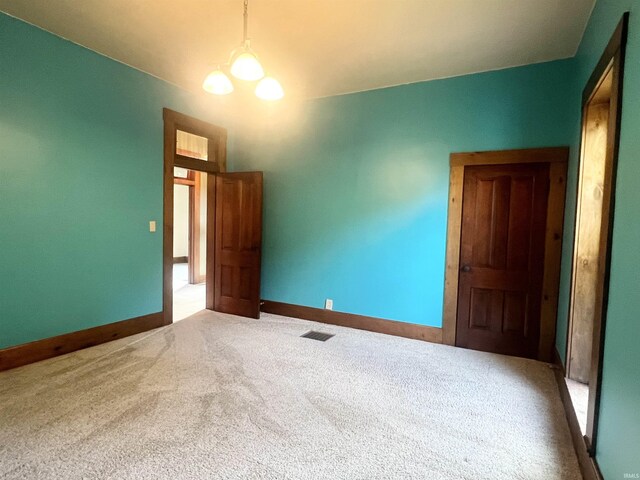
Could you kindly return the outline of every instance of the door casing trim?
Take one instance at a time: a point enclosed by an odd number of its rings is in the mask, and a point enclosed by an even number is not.
[[[452,153],[450,157],[450,177],[447,230],[445,276],[442,331],[444,344],[456,345],[456,326],[458,295],[459,265],[462,222],[462,205],[465,167],[476,165],[521,164],[524,163],[548,163],[550,180],[545,238],[544,271],[541,305],[540,338],[538,348],[538,360],[551,362],[553,358],[558,301],[563,229],[567,166],[569,154],[569,147],[541,148],[461,153]]]

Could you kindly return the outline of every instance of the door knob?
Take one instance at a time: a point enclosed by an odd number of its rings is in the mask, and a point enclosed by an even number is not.
[[[467,273],[465,272],[469,272],[471,271],[471,267],[468,265],[463,265],[461,269],[461,271]]]

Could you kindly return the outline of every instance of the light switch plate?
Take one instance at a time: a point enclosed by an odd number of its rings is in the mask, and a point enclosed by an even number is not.
[[[156,232],[156,221],[150,221],[149,224],[149,231],[153,233],[154,232]]]

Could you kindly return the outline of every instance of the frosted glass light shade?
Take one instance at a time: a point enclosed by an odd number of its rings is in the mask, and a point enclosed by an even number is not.
[[[275,78],[271,77],[265,77],[260,81],[256,87],[255,92],[256,96],[264,100],[272,101],[281,99],[285,95],[281,85]]]
[[[237,56],[230,69],[232,75],[239,79],[249,81],[255,81],[264,77],[264,71],[256,56],[249,51],[245,51]]]
[[[226,95],[231,93],[234,89],[233,85],[230,80],[225,73],[220,70],[215,70],[208,75],[205,79],[202,86],[205,91],[218,95]]]

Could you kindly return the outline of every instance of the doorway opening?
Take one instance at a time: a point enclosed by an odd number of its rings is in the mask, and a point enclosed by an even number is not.
[[[213,259],[213,244],[215,204],[215,174],[226,171],[226,130],[168,109],[164,109],[164,202],[163,259],[163,312],[165,325],[185,318],[205,308],[213,310]]]
[[[583,91],[582,141],[578,172],[578,183],[573,250],[573,258],[566,358],[565,378],[575,414],[590,455],[594,455],[600,387],[608,289],[608,284],[617,156],[621,111],[622,77],[628,16],[624,16]]]
[[[163,258],[163,309],[164,325],[183,319],[205,308],[219,312],[256,318],[260,317],[260,275],[262,236],[262,206],[263,172],[226,172],[226,130],[168,109],[164,109],[164,195]]]
[[[173,322],[178,321],[190,316],[206,308],[206,266],[207,250],[206,246],[207,220],[207,173],[176,167],[174,167],[174,193],[173,266]]]

